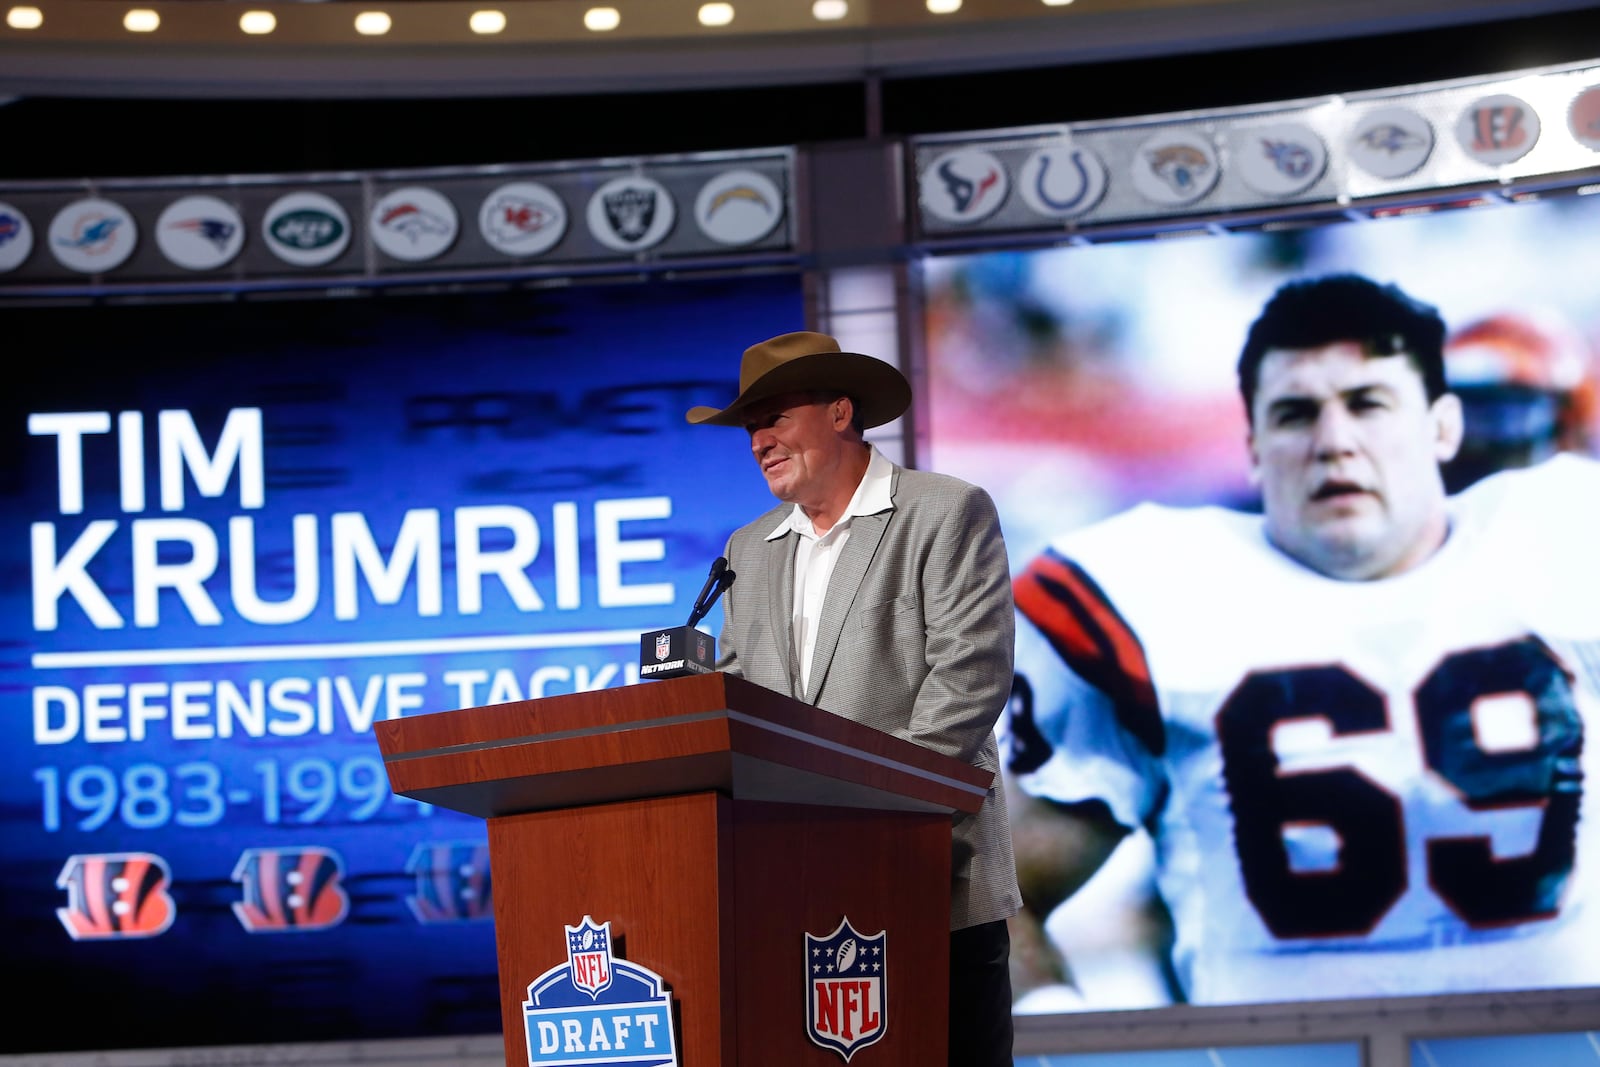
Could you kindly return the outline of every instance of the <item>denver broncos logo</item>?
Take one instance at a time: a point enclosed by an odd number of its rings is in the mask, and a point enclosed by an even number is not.
[[[414,875],[416,893],[406,898],[409,907],[419,922],[430,923],[469,921],[492,918],[492,890],[488,850],[486,844],[467,842],[430,842],[417,845],[406,864],[406,872]]]
[[[1210,170],[1211,162],[1203,152],[1189,145],[1176,144],[1157,148],[1147,153],[1147,160],[1152,172],[1176,192],[1183,193],[1193,189]]]
[[[56,880],[57,887],[68,891],[68,906],[57,909],[57,916],[73,940],[101,940],[143,938],[159,935],[171,926],[177,910],[167,888],[171,885],[171,871],[163,858],[151,853],[78,854],[68,858]]]
[[[310,846],[301,848],[244,850],[236,864],[231,878],[243,887],[244,900],[231,905],[241,924],[252,934],[324,929],[341,923],[348,911],[349,899],[341,885],[344,864],[338,853],[325,848]]]

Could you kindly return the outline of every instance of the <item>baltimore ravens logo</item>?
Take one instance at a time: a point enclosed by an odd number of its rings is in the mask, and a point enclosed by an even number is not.
[[[1420,149],[1427,146],[1427,140],[1395,123],[1386,122],[1377,124],[1361,133],[1358,138],[1359,143],[1368,150],[1392,156],[1404,151]]]

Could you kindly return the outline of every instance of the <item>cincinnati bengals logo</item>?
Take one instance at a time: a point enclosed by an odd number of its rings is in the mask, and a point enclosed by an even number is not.
[[[487,844],[468,842],[430,842],[417,845],[406,864],[406,872],[414,875],[416,894],[406,897],[409,908],[420,923],[433,923],[472,921],[492,918],[492,889]]]
[[[73,940],[105,940],[155,937],[170,928],[177,911],[168,890],[172,875],[164,858],[148,853],[78,854],[68,858],[57,877],[56,886],[68,892],[68,905],[55,913]]]
[[[1473,113],[1474,140],[1473,149],[1480,151],[1500,151],[1522,147],[1528,140],[1528,131],[1524,125],[1525,109],[1519,105],[1503,105],[1477,108]]]
[[[325,848],[310,846],[301,848],[244,850],[230,877],[243,887],[244,900],[231,905],[241,924],[252,934],[325,929],[341,923],[348,912],[349,900],[342,886],[343,862],[336,852]]]

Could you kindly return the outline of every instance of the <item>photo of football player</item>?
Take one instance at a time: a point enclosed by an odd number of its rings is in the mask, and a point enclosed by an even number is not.
[[[1177,1001],[1230,1003],[1597,985],[1599,810],[1590,795],[1600,758],[1585,729],[1600,717],[1600,461],[1568,451],[1509,464],[1451,496],[1442,471],[1462,449],[1468,414],[1446,379],[1446,326],[1437,310],[1396,287],[1348,272],[1297,277],[1278,287],[1250,328],[1236,365],[1252,479],[1260,491],[1261,510],[1143,503],[1061,534],[1016,574],[1019,684],[1004,727],[1024,912],[1013,923],[1014,988],[1019,1000],[1073,981],[1072,966],[1045,921],[1135,836],[1146,841],[1160,904],[1171,921],[1167,960]]]

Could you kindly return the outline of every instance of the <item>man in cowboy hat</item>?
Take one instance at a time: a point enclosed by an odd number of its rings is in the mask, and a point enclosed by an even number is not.
[[[990,770],[999,768],[994,726],[1008,699],[1012,682],[1014,621],[1008,562],[995,507],[985,491],[949,476],[897,467],[863,438],[865,430],[897,419],[911,404],[911,387],[896,367],[870,356],[842,351],[834,337],[796,331],[751,346],[742,356],[739,395],[725,408],[697,407],[686,413],[690,423],[743,427],[767,485],[782,504],[732,534],[725,553],[738,578],[725,600],[718,669]],[[1010,833],[998,776],[978,814],[956,816],[953,827],[950,1065],[1011,1067],[1012,1043],[1008,919],[1020,906]]]

